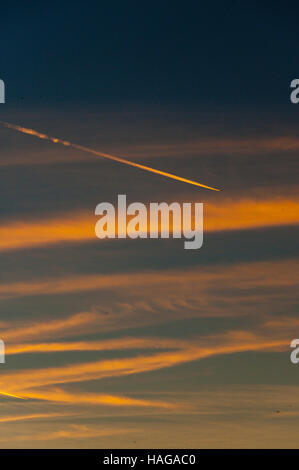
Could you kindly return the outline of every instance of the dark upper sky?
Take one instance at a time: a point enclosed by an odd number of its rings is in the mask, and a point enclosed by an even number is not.
[[[219,1],[211,2],[193,1],[183,2],[174,0],[170,2],[125,2],[121,1],[103,2],[25,2],[16,6],[15,2],[1,6],[0,33],[1,42],[0,75],[8,83],[7,96],[10,104],[24,103],[28,104],[49,105],[83,102],[88,105],[119,102],[189,104],[226,105],[230,107],[259,106],[284,106],[287,102],[289,82],[298,74],[298,39],[299,34],[295,2]]]

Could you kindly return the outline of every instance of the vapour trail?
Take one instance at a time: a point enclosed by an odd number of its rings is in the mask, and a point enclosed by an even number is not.
[[[1,124],[8,128],[46,140],[57,143],[77,149],[86,152],[108,159],[122,163],[146,171],[164,176],[168,178],[176,180],[215,191],[220,191],[219,189],[208,186],[176,175],[159,170],[143,165],[115,156],[92,149],[63,140],[46,135],[38,132],[32,129],[30,129],[2,121],[0,121],[0,125]]]

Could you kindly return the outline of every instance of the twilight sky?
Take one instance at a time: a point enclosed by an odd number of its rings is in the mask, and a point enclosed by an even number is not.
[[[180,2],[52,2],[48,4],[8,4],[1,7],[0,28],[1,47],[0,76],[6,83],[6,103],[0,106],[0,119],[222,189],[221,193],[198,188],[0,127],[0,264],[0,336],[6,344],[6,365],[0,364],[0,448],[172,448],[298,447],[299,387],[298,365],[290,363],[290,341],[299,336],[298,301],[298,240],[299,230],[298,151],[298,107],[290,102],[290,81],[298,76],[298,10],[292,2]],[[98,240],[94,233],[96,204],[106,201],[116,203],[118,194],[126,194],[129,202],[204,202],[204,242],[201,250],[183,250],[183,240]]]

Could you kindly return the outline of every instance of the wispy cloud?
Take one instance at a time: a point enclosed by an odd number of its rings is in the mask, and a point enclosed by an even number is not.
[[[124,396],[107,394],[83,393],[71,393],[58,388],[41,391],[40,390],[34,391],[24,391],[24,397],[32,399],[51,401],[58,403],[74,404],[103,405],[121,407],[149,407],[169,409],[173,409],[177,407],[174,403],[163,401],[131,398]]]
[[[132,429],[105,427],[107,428],[102,427],[90,426],[82,424],[71,424],[65,427],[52,431],[40,432],[31,432],[26,434],[18,435],[14,435],[14,442],[23,441],[30,441],[32,446],[32,447],[36,447],[36,441],[39,441],[47,443],[49,441],[55,441],[59,442],[62,440],[87,439],[98,438],[108,436],[112,436],[121,434],[125,434],[136,431]],[[3,435],[0,439],[3,442],[7,441],[7,437]]]
[[[281,262],[272,261],[266,262],[242,263],[230,266],[229,269],[224,270],[222,266],[206,266],[199,269],[187,269],[141,272],[127,274],[91,275],[81,275],[41,280],[40,279],[28,281],[5,283],[0,284],[0,298],[6,298],[28,296],[41,296],[51,294],[63,294],[96,290],[120,289],[124,288],[129,289],[144,286],[144,288],[156,286],[160,289],[164,285],[180,284],[182,288],[202,282],[207,288],[216,281],[222,281],[224,287],[233,280],[238,283],[233,287],[243,287],[247,289],[259,286],[291,286],[297,284],[293,276],[298,270],[297,260],[287,261]],[[78,317],[78,321],[85,321],[85,317]],[[273,271],[278,272],[274,278]]]
[[[93,324],[97,317],[96,313],[88,312],[83,313],[78,313],[65,318],[41,322],[41,321],[31,322],[20,327],[15,328],[15,323],[13,324],[6,323],[6,328],[2,330],[2,336],[5,337],[5,342],[28,341],[28,340],[53,338],[53,334],[57,338],[63,336],[78,334],[78,332],[82,332],[85,327]]]
[[[33,353],[59,352],[74,351],[105,351],[118,350],[160,348],[169,349],[175,348],[174,349],[186,347],[189,342],[177,339],[155,338],[144,337],[134,338],[126,337],[128,338],[122,338],[98,341],[65,342],[38,343],[10,344],[6,345],[6,355]]]
[[[276,137],[266,136],[262,136],[258,138],[249,136],[242,138],[238,137],[218,138],[208,139],[204,137],[198,139],[170,140],[166,142],[157,142],[148,141],[145,143],[132,143],[123,142],[119,145],[113,140],[110,145],[119,153],[125,155],[129,158],[140,159],[153,159],[163,157],[185,158],[186,155],[193,156],[222,156],[263,155],[292,152],[296,152],[299,148],[299,139],[293,136],[282,135]],[[66,153],[63,149],[59,152],[45,149],[43,149],[43,159],[40,158],[40,152],[34,154],[34,151],[27,152],[27,154],[15,155],[11,155],[7,159],[4,155],[0,161],[0,166],[22,165],[43,165],[55,164],[61,162],[68,162],[89,161],[93,159],[92,155],[85,154],[78,152]]]
[[[36,414],[16,415],[8,416],[4,416],[0,417],[0,423],[6,423],[22,421],[35,420],[48,420],[53,418],[69,416],[71,414],[63,413],[34,413]]]
[[[95,215],[82,212],[68,213],[53,218],[25,221],[15,221],[4,223],[0,226],[0,252],[6,252],[58,244],[79,243],[94,241],[100,242],[95,235]],[[205,231],[210,232],[248,229],[275,226],[299,225],[299,199],[286,197],[271,199],[242,199],[238,201],[227,199],[221,200],[217,204],[210,202],[205,205]],[[170,227],[171,234],[174,227]]]
[[[96,380],[111,377],[116,377],[153,371],[174,366],[188,362],[198,360],[217,355],[231,354],[248,351],[281,350],[283,348],[288,348],[289,345],[285,338],[272,338],[259,336],[246,332],[234,332],[211,338],[211,337],[201,340],[197,343],[191,341],[189,347],[169,352],[162,352],[157,354],[141,355],[134,357],[105,360],[70,365],[58,367],[51,367],[43,369],[35,369],[33,375],[31,370],[12,372],[0,375],[0,387],[10,393],[17,392],[25,397],[24,390],[58,384]],[[209,346],[212,344],[216,346]]]

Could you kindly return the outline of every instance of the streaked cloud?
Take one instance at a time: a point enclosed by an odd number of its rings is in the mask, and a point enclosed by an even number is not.
[[[227,199],[222,199],[216,204],[209,201],[204,207],[204,231],[209,232],[251,229],[265,227],[295,225],[299,225],[299,199],[283,197],[272,199],[242,199],[238,201]],[[88,216],[87,212],[69,213],[52,218],[27,221],[14,221],[0,224],[0,251],[5,252],[45,246],[58,244],[79,243],[94,241],[100,242],[95,235],[95,223],[97,219],[93,214]],[[169,226],[172,234],[173,227]]]
[[[157,354],[141,355],[134,357],[122,358],[75,364],[58,367],[50,367],[43,369],[35,369],[34,374],[29,370],[3,373],[0,378],[0,387],[10,393],[18,393],[25,398],[24,390],[58,384],[98,380],[110,377],[118,377],[158,370],[214,356],[238,353],[248,351],[262,351],[266,350],[279,351],[290,346],[285,338],[278,338],[265,337],[242,331],[240,332],[231,332],[221,335],[201,339],[196,342],[189,341],[189,347],[169,352],[161,352]]]
[[[40,296],[52,294],[61,294],[97,290],[129,288],[156,286],[176,284],[180,282],[183,288],[199,282],[203,282],[207,288],[215,281],[222,281],[224,286],[229,284],[232,279],[237,280],[237,287],[253,288],[255,286],[295,285],[294,274],[298,269],[297,260],[280,262],[275,261],[244,263],[231,266],[224,271],[222,266],[206,266],[199,269],[188,269],[166,270],[151,272],[138,272],[126,274],[81,275],[28,281],[4,283],[0,284],[0,299],[24,296]],[[77,317],[76,321],[85,321],[85,317]],[[273,272],[277,268],[277,275],[273,279]]]
[[[32,448],[36,447],[36,441],[40,441],[44,442],[53,441],[69,440],[80,439],[87,439],[118,435],[133,432],[133,430],[123,429],[103,428],[92,426],[83,425],[77,424],[70,424],[69,426],[65,426],[65,428],[50,432],[51,431],[23,434],[14,436],[14,441],[31,441]],[[0,438],[0,440],[5,442],[7,439],[5,436]]]
[[[176,349],[180,347],[182,348],[188,346],[188,341],[185,341],[177,339],[152,338],[144,337],[133,338],[128,337],[101,341],[61,342],[40,343],[8,344],[6,347],[6,355],[18,354],[35,353],[59,352],[74,351],[108,351],[115,350],[138,349],[147,349],[151,348],[155,349],[160,348],[170,349],[172,348]]]
[[[200,139],[188,139],[174,141],[173,139],[166,142],[152,141],[144,143],[129,143],[124,141],[119,146],[112,138],[110,144],[116,152],[124,155],[129,158],[140,159],[152,159],[164,157],[185,158],[186,155],[193,156],[235,156],[250,155],[252,156],[270,154],[296,152],[299,148],[299,139],[293,136],[282,135],[276,137],[268,136],[254,137],[250,136],[242,138],[237,136],[228,138],[218,138],[208,139],[204,137]],[[28,152],[24,155],[14,154],[5,159],[5,153],[0,162],[0,166],[25,165],[43,165],[56,164],[60,162],[65,162],[92,161],[93,157],[83,153],[74,151],[71,153],[62,150],[58,152],[47,149],[43,149],[43,159],[40,158],[40,152],[35,154],[34,151]]]
[[[94,405],[101,405],[121,407],[149,407],[169,409],[173,409],[177,407],[174,403],[164,401],[154,400],[138,399],[115,395],[88,393],[69,393],[64,390],[55,388],[54,389],[45,391],[24,391],[24,397],[32,399],[51,401],[58,403]]]
[[[69,414],[65,413],[36,413],[34,414],[20,415],[4,416],[0,417],[0,423],[6,423],[22,421],[41,420],[47,420],[53,418],[69,416]]]
[[[52,338],[54,334],[56,338],[78,333],[78,331],[82,332],[82,329],[87,325],[92,325],[97,317],[96,313],[88,312],[83,313],[78,313],[65,318],[46,321],[43,322],[39,321],[26,323],[21,327],[16,327],[15,323],[10,325],[7,321],[6,328],[2,330],[2,335],[5,336],[5,342],[27,341],[34,339],[43,339]]]

